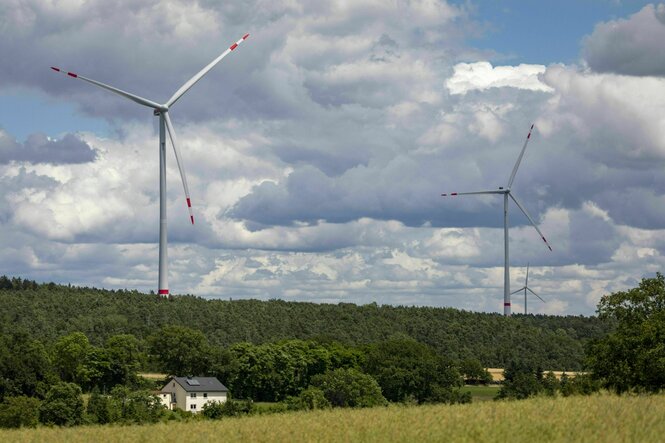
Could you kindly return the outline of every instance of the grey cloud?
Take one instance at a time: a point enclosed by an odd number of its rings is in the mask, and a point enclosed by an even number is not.
[[[656,5],[647,5],[640,11],[626,19],[621,19],[599,24],[595,27],[594,32],[583,41],[583,56],[590,68],[598,72],[610,72],[627,75],[648,76],[665,76],[665,52],[662,45],[665,40],[665,3]]]
[[[12,161],[27,162],[34,164],[44,163],[59,164],[66,164],[87,163],[95,160],[96,156],[96,151],[84,141],[77,136],[72,134],[67,134],[59,139],[52,139],[43,134],[31,134],[24,143],[20,143],[11,137],[4,131],[0,131],[0,163],[7,163]]]

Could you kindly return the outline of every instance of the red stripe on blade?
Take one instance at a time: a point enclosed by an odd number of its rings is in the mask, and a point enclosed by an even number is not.
[[[56,67],[51,67],[51,69],[57,72],[60,72],[60,69]]]
[[[459,194],[456,192],[450,194],[451,196],[455,196]]]
[[[233,51],[238,45],[239,44],[235,43],[234,44],[230,46],[230,50],[232,50]]]
[[[191,216],[190,215],[191,223],[194,224],[194,218],[195,217]]]
[[[527,139],[530,139],[531,133],[530,131],[527,137]]]
[[[248,33],[244,35],[242,39],[244,40],[248,38],[250,34]]]
[[[169,290],[167,289],[161,289],[158,291],[159,295],[167,295],[169,294]]]
[[[534,124],[532,124],[530,130],[532,130],[534,126]]]
[[[78,77],[77,74],[70,72],[68,72],[67,75],[72,76],[70,77],[76,78]]]
[[[188,207],[192,208],[191,207],[191,203],[190,198],[186,198],[187,203]]]

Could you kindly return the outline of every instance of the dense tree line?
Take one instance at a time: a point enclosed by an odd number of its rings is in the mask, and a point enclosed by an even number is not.
[[[168,324],[199,330],[211,345],[223,349],[240,342],[259,344],[291,339],[326,341],[334,340],[347,345],[358,346],[382,341],[395,337],[407,337],[432,347],[438,354],[457,361],[473,357],[487,367],[503,367],[510,361],[527,358],[549,370],[579,370],[583,367],[585,346],[588,340],[605,336],[614,326],[611,321],[602,321],[594,317],[570,316],[516,315],[508,319],[498,314],[468,312],[445,308],[341,304],[319,304],[298,302],[243,300],[209,300],[192,296],[176,296],[166,300],[155,295],[123,290],[119,291],[38,283],[18,278],[0,277],[0,299],[4,306],[0,316],[0,333],[7,333],[18,328],[27,332],[31,338],[48,344],[71,332],[83,332],[93,346],[102,346],[113,335],[130,334],[142,342]]]

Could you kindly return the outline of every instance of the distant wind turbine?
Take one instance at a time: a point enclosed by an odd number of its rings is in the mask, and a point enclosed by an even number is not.
[[[166,208],[166,137],[164,133],[168,132],[171,141],[182,180],[191,222],[194,225],[194,220],[184,166],[176,141],[176,135],[168,113],[172,105],[217,64],[250,36],[246,34],[181,86],[166,103],[160,104],[89,78],[84,77],[72,72],[68,72],[52,66],[51,69],[73,78],[82,80],[122,96],[139,104],[153,109],[153,114],[159,117],[160,188],[160,219],[159,242],[159,262],[158,293],[166,298],[169,294],[168,283],[167,229]]]
[[[550,251],[552,251],[551,247],[540,230],[535,222],[522,205],[516,198],[511,191],[511,187],[531,136],[534,125],[532,124],[522,149],[511,173],[508,184],[506,188],[500,187],[496,190],[492,190],[471,192],[455,192],[447,194],[440,194],[443,196],[451,196],[481,194],[503,194],[504,202],[504,315],[511,316],[511,310],[509,260],[509,243],[508,220],[508,198],[510,197],[527,218],[546,244]]]
[[[521,288],[517,290],[512,292],[511,295],[514,294],[524,291],[524,313],[526,316],[527,312],[527,291],[531,293],[541,300],[541,301],[545,302],[545,300],[541,298],[541,297],[528,287],[529,269],[529,265],[527,262],[527,267],[525,285]]]

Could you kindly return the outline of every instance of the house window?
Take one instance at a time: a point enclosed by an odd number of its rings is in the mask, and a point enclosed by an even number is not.
[[[206,398],[207,398],[208,394],[207,396],[207,393],[203,393],[203,397]]]
[[[191,393],[191,398],[196,398],[197,396],[197,394],[195,393]]]
[[[175,382],[173,382],[172,386],[175,387]]]
[[[190,409],[195,410],[196,408],[196,404],[191,404],[190,407]]]

